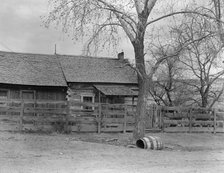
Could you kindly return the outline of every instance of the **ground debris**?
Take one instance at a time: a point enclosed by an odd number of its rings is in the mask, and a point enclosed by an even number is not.
[[[129,144],[131,145],[128,145],[125,147],[130,148],[137,148],[137,146],[133,144]]]
[[[113,138],[111,139],[107,139],[104,141],[109,142],[113,142],[118,141],[118,138]]]

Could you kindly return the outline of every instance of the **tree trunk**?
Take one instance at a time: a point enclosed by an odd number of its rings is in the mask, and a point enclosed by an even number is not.
[[[202,98],[202,107],[207,107],[208,105],[208,92],[203,92],[201,96]]]
[[[144,136],[145,132],[145,122],[146,108],[148,92],[149,82],[148,78],[146,74],[144,56],[144,50],[143,41],[141,42],[139,42],[136,44],[133,43],[135,53],[136,67],[138,74],[138,82],[139,92],[138,97],[137,108],[135,118],[135,125],[133,133],[133,140],[135,141],[140,138]]]
[[[207,98],[202,96],[202,107],[207,107],[208,103]]]

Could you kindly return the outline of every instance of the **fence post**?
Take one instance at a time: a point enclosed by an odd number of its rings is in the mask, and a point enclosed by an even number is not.
[[[157,121],[158,119],[158,114],[157,116],[158,112],[158,108],[154,103],[153,105],[153,117],[152,124],[152,128],[156,128]]]
[[[163,133],[164,131],[164,127],[165,129],[164,124],[164,115],[162,109],[163,109],[162,106],[160,111],[161,117],[161,127]]]
[[[21,104],[20,116],[19,121],[19,131],[22,132],[23,128],[23,121],[24,107],[24,102],[22,99]]]
[[[190,109],[189,114],[189,133],[191,133],[192,129],[192,109]]]
[[[68,133],[69,131],[68,126],[69,128],[69,121],[70,109],[70,105],[68,99],[67,102],[66,107],[67,105],[66,110],[65,124],[65,132]]]
[[[214,130],[213,132],[215,135],[216,131],[216,126],[217,122],[216,109],[214,108],[212,112],[213,112],[214,118]]]
[[[98,120],[97,118],[98,122],[98,127],[97,132],[100,133],[101,133],[101,122],[102,110],[102,106],[99,102],[99,106],[98,110],[99,108]]]
[[[127,123],[127,105],[125,105],[124,108],[125,109],[124,112],[124,122],[123,129],[123,133],[126,133]]]
[[[155,116],[158,116],[159,120],[159,128],[163,129],[162,128],[162,115],[160,114],[162,114],[161,110],[161,106],[158,107],[159,111],[156,113],[159,113]]]

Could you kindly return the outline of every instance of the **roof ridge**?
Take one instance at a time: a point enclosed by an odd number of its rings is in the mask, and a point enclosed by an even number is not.
[[[77,57],[77,58],[79,57],[84,58],[88,58],[103,59],[118,60],[118,58],[111,57],[107,56],[109,57],[99,56],[100,57],[96,56],[80,55],[63,54],[53,54],[37,53],[21,52],[17,52],[1,51],[0,49],[0,53],[13,54],[28,55],[35,55],[50,56],[55,57],[56,55],[61,57],[63,56],[75,58]]]
[[[107,56],[109,57],[105,57],[101,56],[103,57],[93,56],[89,56],[85,55],[87,56],[83,55],[64,55],[56,54],[63,57],[67,56],[65,57],[72,58],[89,58],[100,59],[115,60],[120,60],[117,58],[111,57]]]
[[[56,56],[53,54],[46,54],[42,53],[44,54],[38,53],[34,53],[20,52],[12,52],[4,51],[0,51],[0,53],[14,54],[28,55],[36,55],[49,56]]]

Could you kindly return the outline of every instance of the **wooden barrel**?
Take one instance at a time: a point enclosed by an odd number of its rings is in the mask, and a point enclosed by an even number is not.
[[[144,136],[146,137],[140,138],[140,139],[136,141],[136,146],[143,149],[148,149],[157,150],[161,150],[163,148],[163,144],[160,138],[159,137],[151,136]]]

